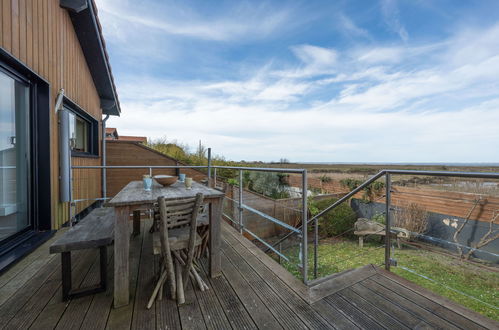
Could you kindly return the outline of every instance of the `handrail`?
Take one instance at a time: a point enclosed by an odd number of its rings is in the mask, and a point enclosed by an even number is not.
[[[339,199],[334,203],[329,206],[318,214],[309,219],[306,224],[310,224],[310,223],[339,205],[357,193],[368,185],[375,181],[381,177],[386,173],[382,170],[346,195]],[[274,247],[282,242],[294,234],[296,232],[290,232],[273,244]],[[301,229],[303,225],[302,223],[297,229]],[[265,252],[269,252],[269,249],[266,249]]]
[[[383,170],[366,181],[350,192],[346,195],[339,199],[328,207],[314,216],[310,219],[309,218],[309,223],[314,220],[317,219],[337,206],[350,198],[367,186],[375,181],[381,177],[385,175],[386,172]]]
[[[154,169],[171,168],[173,169],[178,168],[182,169],[183,168],[187,169],[192,168],[208,168],[207,165],[167,165],[163,166],[159,165],[150,165],[152,166],[144,165],[110,165],[106,166],[96,165],[75,165],[71,167],[74,169],[100,169],[104,168],[109,169],[137,169],[150,168]],[[230,169],[246,171],[278,172],[283,173],[302,173],[306,171],[305,169],[294,169],[272,168],[250,167],[224,166],[220,166],[212,165],[211,168],[224,169]]]
[[[472,172],[450,171],[432,171],[410,170],[393,170],[385,169],[380,171],[372,177],[347,194],[307,221],[307,225],[319,218],[333,209],[356,194],[370,184],[387,174],[410,175],[425,175],[432,176],[455,177],[477,178],[488,179],[499,179],[499,173],[491,172]],[[274,247],[284,241],[296,232],[290,232],[273,244]],[[296,228],[301,229],[303,224],[302,224]],[[265,252],[270,251],[267,248]]]

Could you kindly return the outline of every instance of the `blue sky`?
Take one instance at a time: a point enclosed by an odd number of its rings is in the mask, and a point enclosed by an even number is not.
[[[277,160],[285,157],[293,161],[368,162],[499,162],[499,0],[458,1],[410,0],[349,1],[153,1],[96,0],[123,111],[122,116],[109,121],[122,135],[145,135],[151,138],[167,137],[195,147],[200,139],[215,152],[233,160]]]

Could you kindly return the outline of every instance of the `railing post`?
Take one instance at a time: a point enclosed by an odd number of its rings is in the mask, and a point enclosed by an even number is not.
[[[208,181],[208,187],[212,187],[211,176],[211,148],[208,148],[208,153],[207,157],[208,165],[207,171]]]
[[[214,180],[213,187],[215,187],[217,186],[217,169],[215,166],[214,171],[214,177],[213,182]]]
[[[307,227],[308,229],[307,222],[308,222],[307,217],[308,212],[307,203],[308,184],[307,181],[307,172],[305,169],[302,173],[302,269],[303,281],[306,285],[308,282],[308,246]]]
[[[385,247],[385,269],[389,271],[390,269],[390,260],[391,232],[391,194],[391,173],[386,173],[385,179],[386,179],[385,183],[386,189],[386,218]]]
[[[152,179],[152,167],[149,167],[149,175]]]
[[[239,230],[242,235],[243,231],[243,209],[242,204],[243,206],[243,179],[242,170],[240,170],[239,173],[239,194],[238,199],[239,203],[238,207],[239,217]]]
[[[317,271],[318,269],[318,220],[316,217],[314,220],[314,272],[313,270],[314,275],[314,279],[316,279],[318,275]]]

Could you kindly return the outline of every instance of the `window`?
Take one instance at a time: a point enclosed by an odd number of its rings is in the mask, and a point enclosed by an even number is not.
[[[74,113],[69,113],[69,129],[71,144],[71,149],[76,152],[89,153],[89,128],[90,124],[85,120]]]
[[[69,134],[72,156],[81,157],[97,157],[99,150],[98,142],[99,134],[99,125],[97,120],[96,120],[84,111],[73,102],[67,98],[64,99],[64,107],[69,113]]]

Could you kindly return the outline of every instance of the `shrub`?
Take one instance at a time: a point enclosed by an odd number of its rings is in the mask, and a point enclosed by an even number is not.
[[[353,229],[355,221],[357,220],[357,215],[349,205],[345,203],[342,203],[334,209],[326,214],[319,218],[319,234],[322,236],[336,236],[342,234],[348,230]],[[338,200],[333,198],[334,199],[327,199],[316,202],[314,202],[314,206],[317,213],[316,214],[325,209],[332,204]]]
[[[394,226],[404,228],[412,232],[420,234],[426,232],[428,224],[428,219],[429,215],[426,209],[418,204],[413,202],[410,203],[406,202],[396,206],[394,214]]]
[[[386,217],[384,213],[382,213],[376,212],[371,218],[371,220],[377,222],[381,224],[386,225]]]
[[[383,182],[379,181],[376,181],[363,188],[363,192],[362,199],[363,202],[372,202],[375,198],[377,196],[381,194],[385,186]],[[343,186],[348,188],[351,191],[355,189],[360,186],[364,182],[361,180],[348,178],[340,180],[340,182]]]
[[[253,191],[261,194],[268,197],[275,199],[289,198],[289,193],[286,185],[282,184],[281,178],[277,173],[265,172],[250,172],[249,177],[249,181],[248,188]]]
[[[321,183],[328,183],[332,181],[332,178],[324,174],[325,175],[320,176],[319,179]]]

